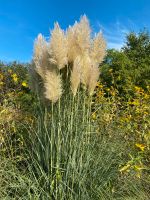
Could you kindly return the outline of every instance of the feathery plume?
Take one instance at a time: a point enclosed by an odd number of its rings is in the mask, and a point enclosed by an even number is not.
[[[42,35],[43,34],[39,34],[36,40],[35,39],[34,49],[34,53],[33,60],[35,64],[35,69],[38,74],[44,79],[45,75],[45,71],[49,63],[48,62],[48,56],[47,45],[48,45],[45,39]]]
[[[98,64],[94,62],[93,62],[90,69],[89,79],[88,86],[88,90],[90,95],[92,95],[96,86],[97,82],[98,81],[100,72],[99,71]]]
[[[75,31],[77,22],[75,22],[74,26],[71,27],[70,25],[67,31],[67,35],[68,47],[68,62],[70,62],[70,63],[74,61],[79,54],[80,56],[80,53],[78,47],[76,43],[75,36]]]
[[[95,37],[92,42],[91,49],[91,53],[90,51],[92,59],[99,64],[102,62],[106,54],[106,43],[102,35],[102,33],[98,33]]]
[[[51,33],[51,38],[48,50],[51,57],[50,60],[50,62],[58,66],[59,69],[61,69],[65,67],[65,65],[67,65],[68,60],[67,56],[68,52],[68,49],[67,40],[64,32],[60,27],[58,23],[55,23],[54,28],[54,29]]]
[[[80,57],[77,57],[74,61],[73,65],[73,69],[71,73],[71,79],[70,77],[71,85],[71,89],[73,93],[74,97],[75,96],[80,83],[81,70],[80,61]]]
[[[87,88],[89,81],[89,76],[91,71],[90,70],[91,64],[91,60],[88,54],[84,54],[81,58],[81,83],[83,83]]]
[[[91,31],[91,30],[88,19],[87,18],[85,14],[84,16],[82,16],[78,25],[77,24],[76,33],[76,39],[79,46],[79,49],[80,47],[82,53],[85,52],[87,52],[88,51],[90,47]]]
[[[45,97],[50,100],[54,103],[61,97],[62,93],[62,81],[60,75],[53,71],[54,72],[48,71],[46,71],[44,86],[45,88]]]
[[[90,27],[89,22],[86,16],[84,14],[83,18],[82,16],[79,23],[75,22],[75,23],[72,27],[70,26],[67,31],[68,49],[68,56],[69,62],[73,62],[77,56],[81,55],[88,51],[89,51],[90,47],[90,39],[91,31]]]

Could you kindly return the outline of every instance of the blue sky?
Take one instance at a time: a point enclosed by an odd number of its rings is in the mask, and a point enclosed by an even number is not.
[[[74,21],[79,19],[81,15],[86,14],[90,21],[92,28],[95,32],[102,30],[107,41],[108,47],[115,48],[119,49],[123,44],[125,39],[125,35],[130,31],[135,31],[137,32],[145,27],[150,31],[150,0],[81,0],[12,0],[0,0],[0,60],[9,62],[15,60],[22,62],[26,62],[32,60],[33,46],[34,40],[38,33],[41,33],[48,38],[50,29],[52,29],[55,21],[59,21],[60,26],[64,29],[75,22]]]

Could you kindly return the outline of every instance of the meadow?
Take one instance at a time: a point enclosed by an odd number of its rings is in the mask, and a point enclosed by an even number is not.
[[[16,62],[8,64],[0,63],[0,199],[47,200],[45,199],[61,200],[150,200],[150,194],[150,34],[145,30],[137,34],[132,32],[127,35],[125,46],[120,50],[106,49],[106,43],[101,33],[91,38],[91,30],[87,17],[83,16],[79,22],[68,28],[65,33],[56,22],[48,42],[40,33],[35,41],[33,61],[27,64],[20,64]]]

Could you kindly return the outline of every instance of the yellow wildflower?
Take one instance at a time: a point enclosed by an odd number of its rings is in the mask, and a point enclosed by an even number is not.
[[[18,82],[18,78],[16,77],[13,78],[14,82]]]
[[[143,94],[144,92],[144,91],[141,87],[135,86],[135,91],[140,94]]]
[[[148,94],[144,94],[144,98],[147,99],[150,97]]]
[[[130,105],[139,106],[140,104],[139,100],[137,99],[135,99],[135,100],[131,102],[129,100],[128,104]]]
[[[141,167],[143,166],[136,165],[134,166],[135,170],[140,171],[145,168]]]
[[[100,88],[103,88],[103,86],[99,81],[96,86]]]
[[[17,77],[17,74],[15,73],[11,75],[12,78]]]
[[[15,73],[11,75],[12,78],[15,83],[18,82],[18,78],[16,73]]]
[[[136,143],[135,146],[141,150],[141,151],[145,151],[144,150],[146,146],[143,144]]]
[[[130,164],[128,164],[124,166],[119,170],[121,172],[128,171],[130,167]]]
[[[140,91],[142,89],[140,87],[136,86],[134,87],[136,91]]]
[[[146,115],[150,114],[149,113],[145,111],[144,114]]]
[[[132,118],[132,115],[129,114],[121,118],[121,122],[130,122]]]
[[[26,81],[23,81],[22,84],[23,87],[28,87],[28,85]]]
[[[96,119],[96,115],[95,111],[92,115],[92,119],[95,120]]]

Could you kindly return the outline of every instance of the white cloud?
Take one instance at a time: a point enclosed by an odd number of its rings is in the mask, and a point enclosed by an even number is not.
[[[98,22],[97,24],[100,30],[102,30],[103,33],[105,38],[106,38],[108,48],[114,48],[120,50],[121,48],[124,44],[125,39],[126,35],[130,32],[130,29],[118,20],[113,24],[110,24],[108,27],[103,25]]]
[[[117,43],[109,42],[108,44],[108,48],[111,48],[109,49],[113,48],[119,50],[122,48],[123,44],[121,43]]]

